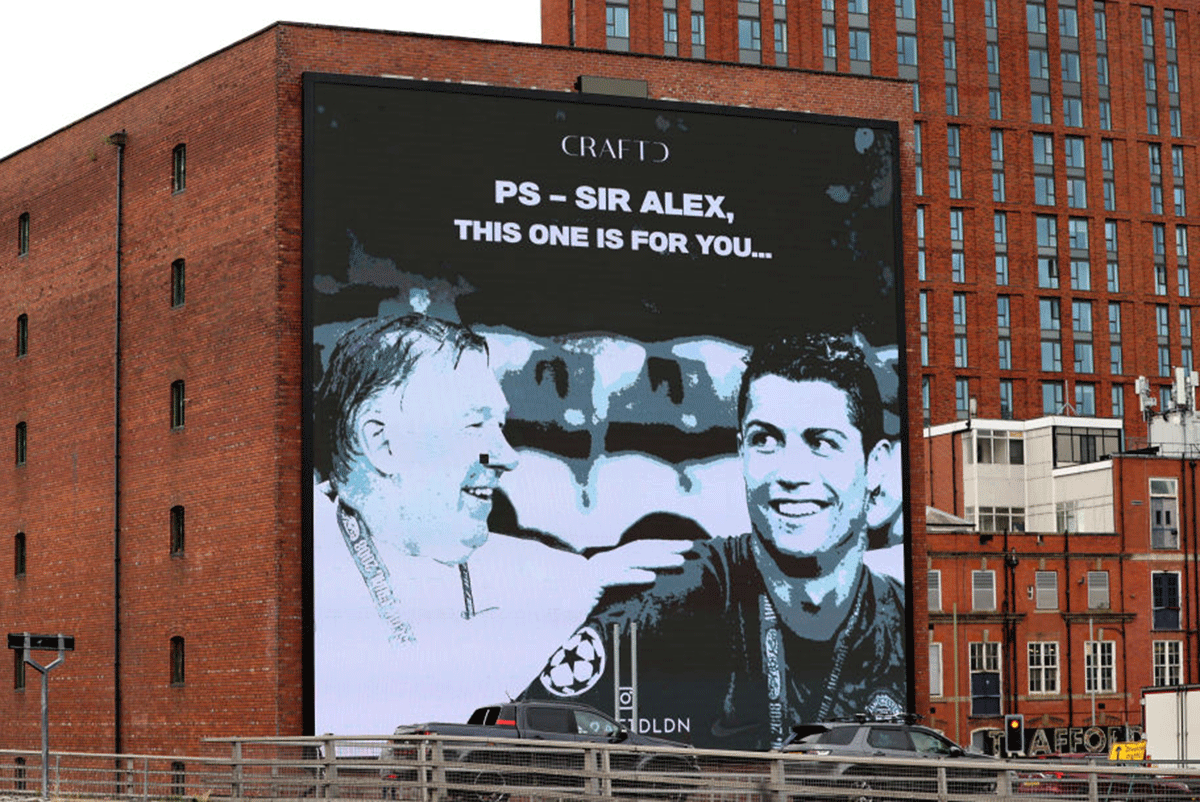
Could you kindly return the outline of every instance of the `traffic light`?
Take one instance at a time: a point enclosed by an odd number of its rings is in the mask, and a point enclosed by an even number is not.
[[[1005,716],[1005,736],[1004,740],[1006,755],[1012,755],[1023,753],[1025,745],[1024,730],[1024,716],[1020,714],[1009,714]]]

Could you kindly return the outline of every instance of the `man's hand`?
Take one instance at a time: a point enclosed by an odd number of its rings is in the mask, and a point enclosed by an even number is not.
[[[646,539],[630,542],[615,548],[595,554],[587,560],[591,575],[599,589],[611,586],[645,584],[654,582],[658,571],[682,568],[685,561],[684,553],[692,548],[692,541],[654,539]]]

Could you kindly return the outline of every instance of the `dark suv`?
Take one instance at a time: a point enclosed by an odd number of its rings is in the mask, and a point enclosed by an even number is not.
[[[799,761],[788,766],[788,772],[799,783],[815,787],[832,787],[842,790],[838,798],[846,799],[845,788],[856,789],[862,793],[848,797],[854,800],[875,800],[883,797],[879,792],[938,793],[938,766],[920,764],[925,761],[952,760],[945,766],[946,793],[965,795],[987,795],[995,792],[997,774],[1003,770],[1001,762],[993,757],[964,749],[935,731],[906,720],[873,720],[860,717],[854,721],[838,721],[794,725],[792,734],[782,748],[784,752],[817,756],[846,757],[847,761]],[[905,764],[879,761],[875,758],[894,758],[920,762]]]

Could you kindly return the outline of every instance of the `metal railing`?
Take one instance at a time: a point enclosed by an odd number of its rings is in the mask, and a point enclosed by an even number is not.
[[[546,800],[644,799],[660,802],[786,802],[811,799],[832,802],[880,802],[884,800],[972,802],[981,798],[1018,801],[1112,802],[1116,800],[1200,800],[1200,768],[1180,766],[961,759],[908,760],[885,758],[852,760],[842,757],[638,747],[610,744],[548,742],[420,736],[328,737],[312,738],[240,738],[206,742],[214,754],[203,756],[126,755],[52,752],[46,769],[50,799],[157,800],[233,800],[380,799],[422,802],[539,802]],[[40,751],[0,750],[0,800],[40,798],[42,772]]]

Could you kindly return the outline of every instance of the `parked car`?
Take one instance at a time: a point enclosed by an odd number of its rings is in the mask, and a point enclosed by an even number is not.
[[[594,771],[598,766],[585,766],[586,754],[582,749],[524,748],[494,743],[497,738],[528,740],[535,747],[550,742],[571,746],[602,744],[661,748],[666,751],[610,749],[609,770],[620,775],[612,781],[616,793],[682,801],[690,782],[672,782],[669,778],[684,778],[699,771],[694,756],[678,751],[687,748],[684,744],[631,732],[597,709],[578,703],[546,701],[517,701],[478,708],[465,724],[434,722],[397,727],[393,735],[406,737],[381,756],[387,763],[381,772],[386,780],[416,780],[417,736],[445,736],[478,737],[478,741],[449,741],[444,749],[444,760],[465,767],[446,771],[446,782],[454,786],[451,797],[470,802],[502,802],[522,787],[581,787],[585,768]],[[656,775],[652,778],[632,777],[633,773]]]
[[[1105,754],[1057,754],[1039,758],[1035,761],[1049,764],[1043,769],[1032,771],[1022,769],[1014,773],[1013,789],[1017,794],[1045,797],[1088,798],[1091,773],[1083,767],[1095,768],[1098,802],[1130,802],[1146,800],[1200,800],[1200,785],[1195,778],[1160,776],[1152,774],[1107,773],[1102,770],[1104,766],[1129,765],[1109,762]]]
[[[1177,779],[1153,776],[1121,775],[1104,778],[1100,778],[1098,798],[1103,802],[1132,802],[1140,800],[1196,800],[1198,791],[1187,783]]]
[[[1145,800],[1200,800],[1200,789],[1182,779],[1166,777],[1123,774],[1119,775],[1097,774],[1097,801],[1102,802],[1141,802]],[[1089,774],[1052,769],[1043,772],[1029,773],[1021,772],[1012,785],[1016,793],[1024,795],[1035,795],[1040,798],[1062,797],[1087,799],[1089,792]]]
[[[794,725],[791,735],[782,748],[784,752],[803,755],[845,757],[846,761],[820,760],[789,765],[790,775],[803,785],[839,788],[837,799],[876,800],[888,792],[937,794],[938,790],[938,766],[920,764],[926,761],[949,761],[944,766],[948,794],[987,795],[995,793],[998,774],[1004,770],[1002,763],[995,757],[965,749],[934,730],[905,720],[873,720],[861,715],[853,721],[835,721]],[[874,758],[898,758],[920,762],[914,765],[881,764]],[[846,797],[846,788],[861,792]]]

